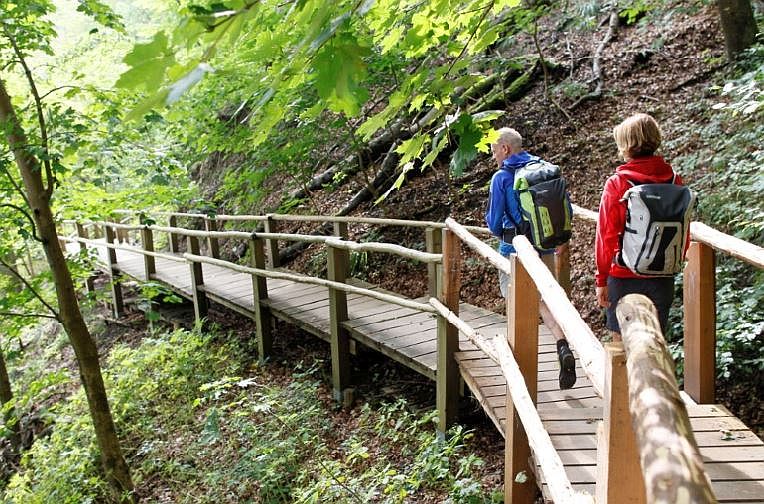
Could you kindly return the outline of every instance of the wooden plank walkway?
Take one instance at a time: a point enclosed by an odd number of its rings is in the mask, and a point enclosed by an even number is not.
[[[578,380],[572,389],[559,391],[556,347],[553,336],[545,326],[539,325],[538,383],[538,410],[576,490],[593,493],[596,479],[596,431],[598,422],[602,420],[602,402],[581,369],[577,367]],[[719,503],[764,503],[764,443],[741,422],[720,405],[687,406],[695,435]],[[357,294],[347,294],[349,320],[343,323],[353,339],[434,380],[437,360],[436,319],[433,315],[402,307]],[[328,288],[284,280],[268,279],[268,305],[273,316],[303,329],[309,333],[328,341],[330,336]],[[499,431],[504,434],[506,414],[506,383],[498,366],[460,334],[460,350],[456,355],[463,380]],[[203,264],[204,289],[210,299],[254,319],[254,304],[251,276],[213,265]],[[185,298],[192,298],[189,265],[156,257],[156,273],[154,277]],[[459,316],[484,336],[506,333],[506,317],[462,302]],[[144,279],[144,258],[139,252],[117,250],[117,264],[122,273],[138,279]],[[545,499],[550,502],[542,474],[537,474]],[[102,262],[106,262],[105,247],[98,247]],[[73,253],[80,245],[70,243],[67,247]]]

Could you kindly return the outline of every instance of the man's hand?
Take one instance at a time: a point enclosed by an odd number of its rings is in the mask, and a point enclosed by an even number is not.
[[[596,294],[598,303],[601,307],[608,308],[610,304],[608,296],[608,290],[607,286],[598,287],[596,289]]]

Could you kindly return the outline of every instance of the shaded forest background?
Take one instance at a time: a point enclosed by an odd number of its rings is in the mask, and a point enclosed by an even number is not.
[[[649,112],[662,124],[665,140],[661,152],[699,195],[697,220],[756,244],[764,245],[764,93],[764,48],[760,37],[729,60],[715,2],[628,2],[571,1],[520,5],[516,2],[293,2],[169,2],[115,0],[106,2],[33,2],[29,20],[42,15],[23,51],[43,97],[49,145],[44,150],[33,99],[10,45],[0,46],[8,61],[0,72],[42,165],[51,164],[55,190],[50,201],[56,218],[102,219],[117,209],[185,211],[212,214],[336,214],[440,221],[449,216],[464,224],[481,226],[493,164],[487,152],[495,127],[512,126],[522,133],[528,150],[562,166],[575,204],[596,210],[604,181],[619,164],[611,128],[633,112]],[[134,314],[116,321],[104,309],[105,290],[79,300],[100,353],[116,424],[139,496],[161,502],[252,500],[266,502],[353,500],[495,502],[500,498],[501,440],[479,413],[470,412],[448,447],[432,443],[431,385],[369,355],[370,379],[359,384],[361,399],[350,412],[333,410],[326,384],[328,349],[297,331],[282,326],[276,362],[264,368],[256,364],[247,322],[213,309],[214,332],[168,330],[148,301],[178,301],[158,284],[133,284]],[[75,357],[60,325],[7,314],[0,319],[1,341],[13,394],[5,403],[3,466],[7,501],[26,502],[103,500],[110,493],[100,473]],[[764,284],[762,272],[723,257],[717,263],[717,397],[761,435],[764,424]],[[46,315],[46,304],[57,307],[52,278],[12,180],[16,174],[10,149],[2,143],[3,230],[0,234],[0,312]],[[598,335],[606,337],[594,295],[593,226],[576,220],[572,245],[573,302]],[[420,265],[365,255],[356,259],[354,275],[397,292],[417,297],[426,291],[426,271]],[[495,270],[467,254],[461,299],[501,313]],[[384,241],[424,249],[424,236],[391,227],[350,226],[351,240]],[[286,250],[283,260],[299,270],[323,276],[326,262],[320,251]],[[681,280],[668,338],[682,378]],[[92,257],[69,257],[69,268],[78,282],[87,277]],[[239,244],[222,242],[224,258],[244,260],[248,251]],[[325,228],[293,225],[286,232],[327,233]],[[751,2],[760,25],[762,2]],[[352,481],[336,481],[345,472]]]

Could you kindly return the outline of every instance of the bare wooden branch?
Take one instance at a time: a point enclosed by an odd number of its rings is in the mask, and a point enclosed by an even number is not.
[[[641,465],[644,476],[648,502],[716,502],[695,440],[687,411],[680,395],[674,372],[674,364],[661,331],[654,305],[645,295],[631,294],[622,298],[616,309],[618,319],[627,356],[630,410],[640,452]]]
[[[610,12],[608,23],[608,30],[605,36],[597,47],[594,53],[592,66],[593,80],[596,84],[595,90],[583,96],[571,105],[570,110],[573,110],[585,101],[600,98],[602,95],[604,81],[601,64],[602,54],[605,48],[612,40],[615,37],[619,23],[618,9],[614,8]]]

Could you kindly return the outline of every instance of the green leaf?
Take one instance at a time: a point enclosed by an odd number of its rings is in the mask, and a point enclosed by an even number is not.
[[[335,36],[331,44],[326,44],[315,58],[314,65],[316,72],[315,85],[320,98],[326,101],[331,111],[342,112],[349,116],[355,116],[360,110],[361,105],[368,97],[368,92],[358,84],[366,75],[366,64],[362,58],[370,53],[368,47],[361,45],[352,34],[346,32]]]
[[[150,43],[144,44],[136,44],[131,52],[122,60],[132,68],[122,74],[114,86],[119,88],[132,89],[143,88],[149,90],[158,89],[163,82],[166,70],[176,62],[173,52],[168,47],[168,39],[164,32],[157,32]]]
[[[419,133],[412,138],[405,141],[399,146],[396,148],[396,152],[402,155],[399,165],[405,165],[419,158],[425,143],[430,138],[430,134],[423,134]]]

